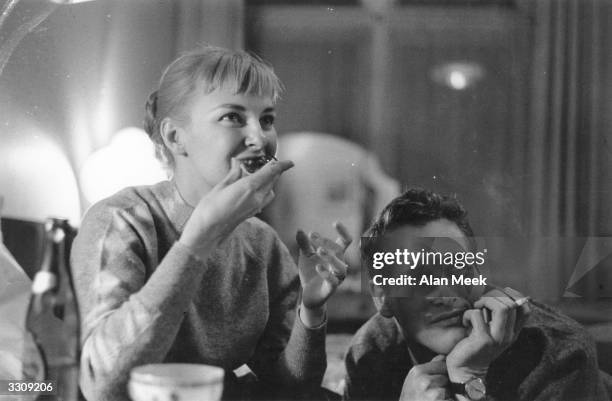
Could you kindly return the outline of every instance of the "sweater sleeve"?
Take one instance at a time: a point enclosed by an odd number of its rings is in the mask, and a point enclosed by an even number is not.
[[[203,264],[179,243],[175,243],[153,272],[152,252],[147,252],[154,240],[155,232],[153,221],[145,205],[135,205],[128,209],[98,203],[88,212],[73,245],[71,261],[82,320],[81,389],[87,400],[117,400],[126,399],[126,384],[130,369],[137,365],[162,361],[172,344],[203,269]]]
[[[377,375],[384,371],[381,365],[381,356],[374,353],[368,353],[360,344],[353,344],[349,349],[345,358],[346,374],[346,383],[344,399],[353,401],[364,400],[387,399],[382,396],[388,392],[388,384]]]
[[[315,328],[309,328],[304,325],[296,310],[300,285],[297,268],[289,252],[276,236],[269,261],[269,286],[270,302],[269,309],[270,313],[267,325],[249,365],[261,381],[269,383],[276,388],[293,388],[295,393],[295,386],[301,387],[302,391],[306,388],[319,388],[326,368],[325,338],[326,332],[326,322]]]
[[[608,395],[598,368],[597,360],[594,345],[584,332],[572,337],[573,343],[567,342],[564,347],[555,350],[555,354],[545,354],[540,364],[527,378],[519,389],[520,399],[539,401],[551,400],[570,401],[577,401],[598,400],[605,401],[610,399]]]
[[[537,401],[554,400],[566,401],[601,400],[609,400],[603,381],[598,368],[597,357],[594,343],[587,331],[579,324],[551,307],[532,301],[531,305],[532,313],[516,342],[499,357],[490,367],[487,379],[493,400],[511,399]]]

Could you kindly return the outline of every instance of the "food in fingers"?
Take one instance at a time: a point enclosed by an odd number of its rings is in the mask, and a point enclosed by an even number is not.
[[[277,157],[270,155],[263,155],[250,158],[246,158],[241,160],[241,167],[245,173],[249,175],[254,173],[270,162],[274,160],[274,161],[278,161]]]
[[[283,173],[294,166],[294,162],[287,160],[283,160],[279,161],[273,161],[267,164],[252,174],[245,176],[244,181],[250,183],[248,184],[253,189],[261,189],[268,190],[272,188],[276,181],[280,176]]]

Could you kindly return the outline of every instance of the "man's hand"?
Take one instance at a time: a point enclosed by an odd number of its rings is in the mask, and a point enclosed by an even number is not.
[[[424,364],[416,365],[410,370],[404,382],[399,401],[441,401],[451,399],[450,392],[447,388],[449,381],[447,375],[447,368],[444,355],[438,355],[429,362]]]
[[[324,317],[324,307],[327,300],[346,277],[348,266],[343,260],[345,250],[351,243],[352,239],[346,228],[340,223],[333,224],[339,235],[335,242],[316,233],[312,233],[308,236],[299,229],[296,238],[300,251],[298,263],[299,275],[303,290],[302,297],[302,307],[300,316],[306,325],[312,327],[321,323]]]
[[[449,378],[452,382],[463,383],[473,377],[485,377],[490,364],[507,348],[515,341],[530,312],[529,306],[522,294],[509,288],[502,289],[495,289],[483,295],[474,305],[475,309],[470,309],[463,314],[463,325],[472,329],[470,334],[456,345],[446,358]],[[487,309],[492,312],[491,322],[485,322],[483,308]]]

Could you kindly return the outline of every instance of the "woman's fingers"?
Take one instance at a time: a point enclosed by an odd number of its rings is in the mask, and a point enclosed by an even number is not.
[[[266,207],[275,197],[275,193],[272,189],[266,193],[265,194],[261,203],[258,207],[255,214],[259,214],[265,206]]]
[[[240,162],[235,158],[231,158],[230,168],[227,174],[216,186],[217,189],[221,189],[226,187],[232,184],[237,181],[241,177],[241,173]]]
[[[339,234],[340,236],[336,239],[336,243],[341,246],[344,252],[352,242],[353,240],[348,230],[342,223],[338,221],[333,224],[336,230]]]
[[[341,281],[332,271],[321,264],[317,264],[315,268],[319,276],[331,286],[331,288],[334,288],[340,285]]]
[[[342,255],[344,251],[337,243],[326,237],[321,236],[318,232],[311,232],[309,235],[309,239],[315,248],[324,248],[337,255]]]
[[[309,257],[313,256],[315,254],[315,250],[311,243],[307,234],[302,230],[298,229],[296,236],[296,241],[298,245],[300,251],[304,256]]]
[[[324,248],[320,247],[317,249],[317,253],[326,263],[327,261],[327,266],[332,274],[338,278],[341,281],[345,279],[347,274],[348,265]]]

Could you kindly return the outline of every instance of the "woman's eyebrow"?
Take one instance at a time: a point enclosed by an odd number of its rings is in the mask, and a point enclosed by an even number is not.
[[[229,109],[237,111],[245,112],[247,110],[244,106],[236,104],[223,104],[213,108],[213,110],[222,109]],[[267,113],[271,113],[275,112],[275,108],[273,107],[268,107],[262,111],[262,114]]]
[[[246,111],[246,108],[243,106],[236,104],[221,104],[223,105],[216,106],[213,110],[224,108],[228,109],[232,109],[238,111],[242,111],[242,112]]]

